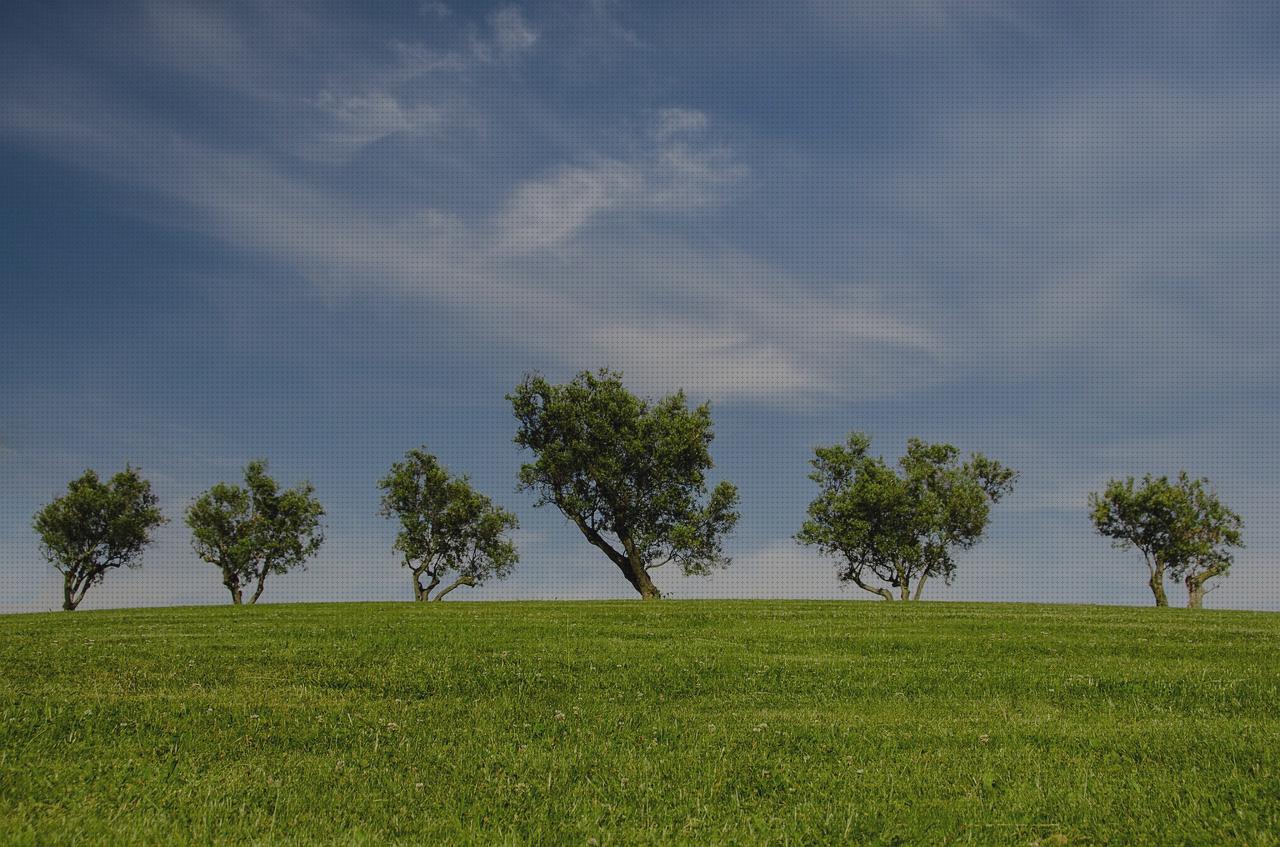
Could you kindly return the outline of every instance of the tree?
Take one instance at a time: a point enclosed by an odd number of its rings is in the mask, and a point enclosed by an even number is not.
[[[1091,517],[1096,528],[1119,548],[1134,547],[1143,553],[1149,576],[1148,584],[1159,608],[1169,605],[1164,586],[1165,573],[1183,581],[1187,588],[1189,608],[1201,608],[1208,580],[1227,574],[1233,559],[1228,548],[1241,546],[1241,517],[1223,505],[1205,479],[1190,479],[1184,470],[1173,483],[1165,476],[1158,478],[1146,474],[1140,485],[1132,478],[1110,481],[1103,494],[1090,494]]]
[[[152,541],[152,531],[166,522],[159,509],[149,481],[142,478],[136,469],[128,466],[104,484],[92,469],[68,484],[68,493],[53,500],[34,515],[34,528],[40,537],[43,555],[64,577],[64,610],[73,611],[78,607],[90,587],[102,582],[108,571],[122,566],[139,567],[142,550]]]
[[[244,588],[256,581],[256,587],[248,603],[255,604],[262,594],[268,574],[283,574],[295,568],[305,568],[306,560],[316,554],[324,540],[321,525],[324,509],[314,497],[314,488],[309,482],[281,492],[277,482],[267,475],[265,461],[252,461],[244,470],[246,487],[222,483],[216,484],[192,503],[186,515],[186,522],[193,532],[192,544],[197,556],[221,569],[224,584],[231,594],[233,604],[241,605]]]
[[[381,515],[398,519],[401,527],[393,547],[403,555],[403,565],[411,570],[415,601],[440,600],[460,586],[476,587],[491,577],[506,578],[518,560],[518,554],[507,533],[519,527],[515,515],[498,507],[487,497],[475,491],[466,476],[452,478],[435,456],[422,449],[414,449],[407,454],[404,461],[393,464],[390,473],[379,482],[382,490]],[[430,594],[450,572],[457,577],[431,599]],[[430,580],[425,587],[422,582],[424,575]]]
[[[682,391],[656,402],[639,399],[623,387],[620,374],[602,369],[598,373],[582,372],[568,384],[554,385],[538,375],[528,376],[509,397],[519,424],[515,443],[534,452],[535,460],[521,467],[520,489],[537,492],[537,506],[553,504],[612,562],[644,600],[661,597],[651,578],[651,571],[673,562],[687,575],[705,575],[730,563],[721,544],[738,519],[736,488],[722,481],[707,495],[706,472],[713,467],[708,448],[713,439],[709,404],[689,409]]]
[[[795,538],[802,544],[818,547],[823,553],[843,559],[839,578],[887,600],[894,600],[894,588],[902,600],[920,599],[927,579],[941,577],[950,585],[956,568],[950,550],[971,548],[979,541],[989,521],[990,506],[1010,492],[1017,473],[978,453],[961,463],[958,449],[948,444],[930,444],[911,438],[896,471],[881,458],[869,456],[870,438],[855,431],[844,444],[816,448],[810,478],[820,486],[820,494],[808,507],[808,518]]]

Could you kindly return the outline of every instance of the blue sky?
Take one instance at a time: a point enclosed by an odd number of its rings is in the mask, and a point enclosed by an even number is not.
[[[521,518],[522,564],[512,579],[471,592],[473,598],[629,596],[628,584],[563,518],[514,490],[520,458],[506,393],[530,369],[563,379],[580,369],[613,366],[642,394],[684,390],[714,405],[717,473],[740,486],[744,516],[728,548],[736,564],[707,581],[656,573],[670,596],[847,597],[830,564],[791,542],[812,492],[805,465],[813,447],[864,429],[882,454],[896,457],[911,434],[985,452],[1022,470],[1018,491],[996,509],[987,540],[962,556],[954,586],[929,586],[932,599],[1149,603],[1141,559],[1092,534],[1085,497],[1112,476],[1180,471],[1207,476],[1245,519],[1247,549],[1208,606],[1280,610],[1280,449],[1276,438],[1280,244],[1280,9],[1271,3],[1020,3],[997,0],[461,3],[9,3],[0,9],[0,611],[58,608],[59,577],[39,556],[30,515],[87,466],[109,473],[132,461],[153,481],[171,518],[138,571],[113,573],[84,607],[227,601],[216,571],[192,555],[180,514],[195,494],[261,456],[286,484],[310,478],[328,508],[329,543],[308,571],[270,583],[264,601],[409,598],[409,581],[390,550],[393,528],[376,516],[376,480],[406,449],[423,444]]]

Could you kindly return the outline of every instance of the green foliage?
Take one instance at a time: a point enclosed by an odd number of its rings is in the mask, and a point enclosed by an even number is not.
[[[1222,504],[1206,479],[1191,479],[1184,470],[1174,482],[1165,476],[1156,478],[1148,473],[1139,485],[1134,478],[1110,481],[1103,493],[1090,495],[1091,518],[1099,533],[1112,539],[1117,548],[1135,547],[1142,552],[1149,574],[1149,582],[1158,606],[1168,605],[1163,584],[1166,573],[1185,582],[1191,607],[1199,607],[1207,590],[1204,584],[1210,579],[1227,574],[1232,563],[1231,547],[1243,547],[1240,516]]]
[[[186,522],[192,531],[192,546],[199,558],[220,568],[234,605],[243,602],[243,588],[256,581],[256,589],[248,602],[255,604],[262,594],[268,574],[283,574],[295,568],[304,568],[306,561],[317,553],[324,539],[320,521],[326,512],[314,496],[314,487],[308,482],[282,492],[276,481],[267,475],[265,461],[252,461],[245,469],[245,487],[223,483],[216,484],[192,503],[186,514]]]
[[[1017,473],[978,453],[961,463],[956,447],[911,439],[896,471],[881,458],[869,456],[870,438],[855,431],[844,444],[816,448],[811,477],[820,487],[820,495],[809,505],[808,518],[797,535],[797,540],[843,560],[839,577],[890,601],[895,587],[904,601],[912,598],[911,587],[914,583],[918,600],[927,578],[941,577],[950,585],[956,567],[950,551],[970,548],[979,541],[989,521],[990,504],[998,501],[1011,490]],[[873,577],[889,587],[870,581]]]
[[[426,600],[446,574],[455,573],[457,579],[434,598],[439,599],[459,585],[478,586],[491,577],[506,578],[518,560],[518,554],[507,534],[519,526],[515,515],[498,507],[487,497],[474,490],[466,476],[452,478],[435,456],[422,449],[410,450],[402,462],[395,463],[386,477],[379,482],[382,490],[381,515],[399,520],[400,528],[394,546],[404,557],[403,564],[412,571],[415,599]],[[424,575],[431,581],[425,587],[420,580]]]
[[[1280,614],[1015,604],[700,601],[654,603],[442,603],[428,612],[416,603],[267,605],[0,616],[0,843],[20,845],[641,845],[658,844],[791,845],[1280,845]]]
[[[43,556],[64,576],[64,609],[70,611],[78,606],[91,586],[101,582],[109,570],[123,566],[138,567],[143,548],[152,541],[152,531],[165,522],[150,484],[133,467],[127,467],[104,484],[91,469],[68,485],[68,492],[40,509],[34,517],[34,528],[41,540]]]
[[[605,370],[582,373],[565,385],[553,385],[540,376],[528,376],[510,397],[519,426],[515,442],[535,453],[535,461],[521,466],[520,488],[538,493],[537,505],[553,504],[581,530],[585,537],[614,563],[643,598],[658,597],[648,572],[673,561],[687,575],[704,575],[730,564],[721,544],[737,521],[738,492],[729,482],[721,482],[707,495],[706,472],[714,466],[708,449],[713,439],[709,404],[689,409],[682,391],[656,402],[639,399],[622,385],[620,374]]]

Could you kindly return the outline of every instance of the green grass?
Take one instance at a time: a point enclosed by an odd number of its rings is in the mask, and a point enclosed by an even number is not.
[[[1280,614],[1013,605],[665,601],[660,603],[365,604],[164,609],[0,617],[0,840],[6,843],[449,843],[630,844],[659,842],[944,844],[1280,844]]]

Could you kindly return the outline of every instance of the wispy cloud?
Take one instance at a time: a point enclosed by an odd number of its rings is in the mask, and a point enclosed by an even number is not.
[[[915,256],[946,255],[952,280],[933,296],[953,295],[956,333],[948,333],[949,361],[1022,379],[1067,365],[1095,380],[1095,389],[1117,396],[1184,390],[1206,379],[1260,381],[1280,363],[1274,349],[1260,356],[1247,339],[1266,331],[1262,323],[1280,307],[1277,290],[1258,272],[1279,262],[1280,199],[1266,175],[1273,172],[1280,107],[1273,87],[1248,84],[1200,95],[1121,76],[1104,87],[1062,90],[1022,108],[964,109],[937,116],[935,143],[922,146],[911,165],[887,175],[886,195],[895,197],[921,236]],[[925,280],[935,273],[927,258],[912,269]]]
[[[672,107],[661,110],[654,131],[656,138],[664,142],[674,136],[689,133],[696,133],[706,129],[708,125],[708,117],[704,112],[693,109],[678,107]]]
[[[489,22],[494,34],[494,41],[499,54],[503,56],[517,55],[533,48],[539,38],[539,32],[530,25],[518,6],[505,6],[492,13],[489,17]]]
[[[880,358],[866,355],[867,347],[903,351],[926,360],[935,341],[929,332],[879,310],[791,292],[800,284],[780,271],[735,251],[702,252],[666,239],[657,250],[637,248],[604,233],[575,245],[591,223],[609,214],[676,214],[713,204],[746,173],[720,149],[700,150],[674,138],[625,161],[601,159],[587,167],[565,166],[549,176],[517,184],[491,218],[473,226],[445,210],[430,207],[390,218],[284,171],[259,157],[228,152],[172,134],[145,118],[97,101],[88,88],[77,98],[67,86],[57,96],[9,103],[0,126],[45,152],[101,172],[112,179],[184,202],[208,231],[238,249],[299,270],[325,290],[431,298],[464,306],[479,329],[493,333],[517,320],[524,328],[522,344],[548,366],[576,369],[607,364],[625,369],[636,384],[659,392],[684,387],[697,396],[789,403],[802,396],[850,391],[877,394],[892,384]]]
[[[548,177],[524,183],[515,189],[499,219],[499,248],[519,253],[549,248],[567,240],[596,218],[642,195],[645,187],[644,177],[635,164],[605,159],[586,167],[576,166],[561,167]]]
[[[701,143],[697,137],[707,124],[707,116],[692,110],[666,110],[659,119],[654,146],[626,160],[601,157],[586,165],[561,166],[547,176],[524,182],[515,188],[499,218],[499,249],[522,253],[557,246],[606,213],[623,210],[674,213],[717,205],[731,188],[749,175],[748,167],[736,160],[732,151],[720,145]]]

